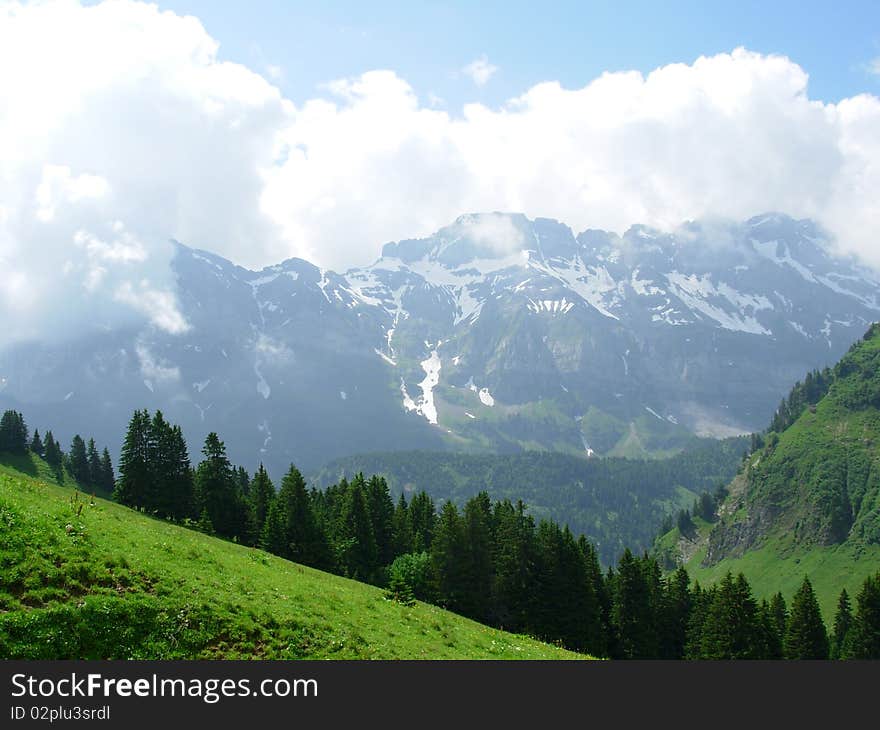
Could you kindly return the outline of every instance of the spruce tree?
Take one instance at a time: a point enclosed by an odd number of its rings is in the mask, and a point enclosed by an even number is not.
[[[76,482],[84,487],[90,485],[90,477],[88,456],[85,443],[78,433],[73,439],[68,457],[71,474]]]
[[[115,476],[111,458],[108,449],[104,447],[100,462],[100,474],[98,483],[96,486],[101,490],[107,494],[112,494],[115,487]]]
[[[535,521],[526,512],[525,505],[520,499],[515,506],[508,500],[496,503],[492,513],[495,530],[493,546],[494,575],[492,597],[492,613],[495,623],[510,631],[524,631],[529,627],[535,599],[533,589],[536,571]]]
[[[389,566],[396,556],[394,540],[394,504],[391,498],[386,480],[382,477],[373,475],[366,484],[366,493],[373,531],[377,547],[377,559],[380,566]]]
[[[35,429],[30,445],[30,450],[35,454],[43,458],[45,454],[44,446],[39,434],[39,430]]]
[[[267,517],[269,508],[275,495],[275,489],[262,463],[251,482],[249,502],[249,510],[250,530],[254,544],[259,544]]]
[[[28,447],[28,430],[23,417],[20,413],[14,410],[6,410],[0,418],[0,452],[5,452],[17,454],[26,454]]]
[[[807,576],[793,598],[783,645],[785,658],[790,660],[813,659],[827,659],[829,654],[828,636],[822,619],[818,601]]]
[[[90,488],[96,488],[100,481],[101,475],[101,459],[93,438],[90,438],[87,445],[88,477],[87,483]]]
[[[464,534],[459,513],[454,503],[447,501],[443,506],[435,526],[431,552],[435,583],[440,604],[453,611],[460,611],[463,602],[465,546]]]
[[[848,634],[853,621],[853,618],[850,599],[845,587],[841,592],[838,601],[834,622],[833,633],[831,639],[831,646],[829,655],[831,659],[847,659],[846,652]]]
[[[847,658],[854,659],[880,659],[880,573],[866,579],[856,599],[856,609],[847,644]]]
[[[375,580],[378,566],[378,552],[373,531],[365,490],[365,484],[363,478],[355,478],[348,487],[344,500],[340,520],[337,551],[345,574],[353,578],[368,582]]]
[[[285,529],[287,520],[284,507],[280,500],[273,497],[268,508],[260,539],[260,545],[264,550],[283,557],[288,549]]]
[[[202,451],[204,458],[197,467],[195,488],[197,504],[200,510],[206,511],[213,527],[218,535],[228,538],[240,538],[245,535],[244,512],[238,497],[233,469],[226,454],[225,446],[216,433],[212,432],[207,437]]]
[[[52,431],[47,431],[44,445],[45,455],[45,459],[47,463],[52,469],[57,479],[60,481],[63,475],[63,456],[60,447],[54,438]]]
[[[713,593],[711,602],[706,611],[705,619],[700,630],[700,643],[699,658],[716,660],[759,659],[769,658],[760,620],[758,605],[753,598],[749,584],[741,573],[735,579],[732,574],[728,573]]]
[[[115,485],[114,499],[122,504],[136,508],[143,508],[147,506],[149,495],[152,489],[152,479],[150,459],[150,418],[147,410],[134,412],[130,420],[120,455],[119,464],[119,478]]]
[[[491,508],[491,502],[486,492],[482,492],[466,502],[462,518],[462,530],[463,544],[460,609],[463,614],[485,623],[489,611],[492,579]]]
[[[324,564],[326,551],[323,536],[318,527],[304,479],[298,469],[292,464],[282,481],[277,500],[283,507],[285,544],[286,550],[284,556],[296,562],[312,566],[320,566]],[[367,571],[359,573],[365,580],[368,576]]]
[[[635,559],[630,550],[626,549],[618,564],[613,584],[611,617],[619,658],[628,659],[656,658],[658,649],[658,639],[650,606],[649,586],[641,564]]]
[[[412,552],[414,548],[413,541],[413,527],[410,512],[405,495],[401,493],[394,511],[393,522],[393,539],[395,555],[403,555]]]

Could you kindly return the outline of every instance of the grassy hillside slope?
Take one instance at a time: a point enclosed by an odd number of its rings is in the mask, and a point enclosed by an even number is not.
[[[24,471],[0,465],[0,658],[295,658],[384,659],[407,658],[442,659],[560,659],[580,656],[527,638],[495,630],[424,603],[408,607],[385,599],[380,589],[303,567],[259,551],[223,541],[139,514],[116,504],[52,483],[51,470],[37,458]]]

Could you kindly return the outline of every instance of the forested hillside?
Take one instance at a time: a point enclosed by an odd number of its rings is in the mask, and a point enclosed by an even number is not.
[[[827,617],[834,609],[841,588],[853,592],[861,581],[880,567],[880,357],[880,327],[874,325],[834,368],[810,374],[782,403],[769,429],[753,439],[752,452],[741,474],[729,485],[728,495],[711,521],[701,521],[688,536],[678,529],[660,539],[657,550],[665,557],[679,560],[704,579],[714,580],[728,570],[745,570],[762,593],[793,585],[808,571],[815,576],[816,589]]]
[[[549,452],[526,452],[510,455],[476,455],[424,452],[370,454],[333,461],[310,480],[322,487],[359,473],[383,475],[395,495],[425,491],[436,501],[451,500],[459,505],[484,490],[496,499],[523,500],[536,518],[546,517],[568,526],[574,534],[583,534],[595,544],[602,564],[613,564],[626,547],[639,552],[650,545],[665,516],[691,507],[700,493],[712,491],[732,478],[749,443],[745,437],[723,440],[694,440],[694,445],[675,457],[659,460],[636,460],[612,458],[585,458]]]

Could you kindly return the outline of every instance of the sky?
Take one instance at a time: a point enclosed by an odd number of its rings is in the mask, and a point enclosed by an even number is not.
[[[179,311],[171,268],[171,239],[218,253],[254,270],[296,255],[337,271],[372,262],[386,241],[427,235],[464,213],[500,210],[556,218],[578,231],[594,226],[620,232],[637,222],[670,230],[685,220],[708,217],[738,220],[772,210],[815,219],[831,233],[839,250],[880,268],[880,4],[875,2],[435,3],[164,2],[49,0],[0,0],[0,309],[0,344],[113,326],[139,318],[173,334],[190,327]]]
[[[393,69],[427,100],[432,95],[452,110],[474,100],[497,106],[537,83],[553,79],[568,88],[578,88],[606,71],[638,70],[644,73],[673,62],[690,63],[699,56],[729,52],[740,45],[757,52],[787,55],[809,71],[811,96],[830,102],[865,91],[880,92],[880,79],[869,72],[871,61],[880,55],[880,4],[873,0],[857,2],[818,2],[811,0],[736,1],[678,0],[539,2],[518,0],[470,2],[307,2],[291,0],[256,0],[246,3],[217,0],[182,0],[160,3],[161,7],[198,17],[220,44],[220,58],[237,61],[261,73],[276,73],[279,88],[296,103],[311,97],[329,80],[354,76],[372,68]],[[486,83],[478,87],[462,69],[483,57],[497,69]]]

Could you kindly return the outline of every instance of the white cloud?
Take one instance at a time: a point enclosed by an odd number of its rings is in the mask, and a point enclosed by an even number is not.
[[[875,75],[880,75],[880,57],[879,57],[872,60],[868,65],[868,71]]]
[[[498,67],[490,63],[486,55],[484,54],[467,65],[462,68],[462,72],[468,76],[478,86],[484,86],[498,70]]]
[[[273,222],[260,210],[264,171],[274,163],[278,131],[287,124],[292,107],[268,81],[241,66],[217,61],[217,46],[196,19],[160,12],[155,6],[119,0],[87,8],[72,0],[52,0],[40,3],[0,2],[0,115],[0,268],[5,273],[0,282],[0,342],[37,336],[53,337],[145,318],[158,327],[176,333],[187,326],[178,310],[170,268],[171,238],[245,259],[253,242],[280,255],[287,251]]]
[[[215,42],[197,20],[126,0],[85,7],[72,0],[53,0],[32,5],[0,2],[0,68],[15,70],[0,75],[0,308],[4,319],[0,340],[53,335],[145,318],[169,332],[184,332],[188,324],[178,311],[169,266],[172,238],[255,267],[298,255],[336,270],[371,262],[385,241],[428,234],[468,212],[501,210],[558,218],[573,228],[600,227],[621,231],[636,221],[669,229],[688,219],[710,217],[742,218],[772,209],[815,218],[839,237],[840,246],[880,266],[876,234],[880,217],[880,99],[867,93],[830,104],[809,98],[806,72],[790,59],[738,50],[652,71],[607,73],[579,88],[567,89],[552,81],[536,85],[497,109],[473,103],[458,111],[422,103],[411,86],[392,71],[372,71],[328,84],[319,96],[296,106],[265,78],[240,65],[219,61]]]

